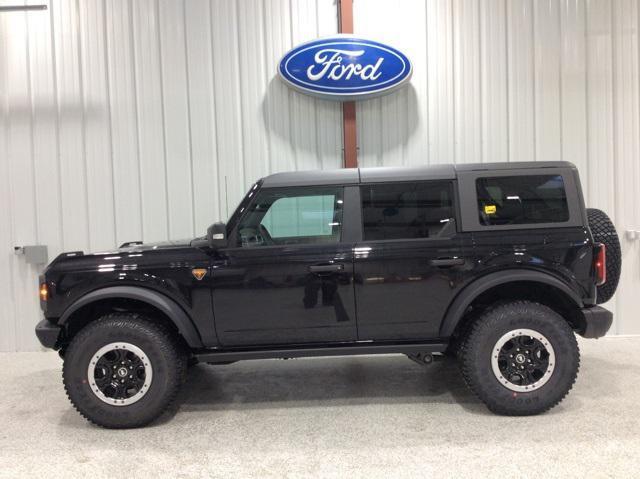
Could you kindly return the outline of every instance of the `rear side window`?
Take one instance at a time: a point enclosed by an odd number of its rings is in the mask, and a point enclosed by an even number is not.
[[[511,176],[478,178],[476,182],[477,198],[480,224],[486,226],[549,223],[561,223],[569,220],[569,212],[563,177],[559,175],[531,175],[529,176]]]
[[[452,184],[447,181],[426,182],[383,184],[378,184],[361,187],[364,240],[408,239],[437,237],[444,231],[446,226],[454,218]]]

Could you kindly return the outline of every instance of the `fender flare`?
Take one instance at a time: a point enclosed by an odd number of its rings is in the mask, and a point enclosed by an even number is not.
[[[190,347],[197,348],[203,347],[201,339],[194,325],[189,317],[181,307],[174,301],[161,293],[145,288],[133,286],[113,286],[95,290],[83,296],[70,305],[63,313],[58,322],[59,326],[64,326],[72,315],[81,308],[100,300],[115,298],[122,298],[138,300],[156,308],[162,312],[171,320]]]
[[[490,289],[503,284],[519,281],[525,281],[541,283],[554,287],[571,299],[578,308],[583,308],[583,303],[581,297],[564,282],[549,274],[538,271],[519,269],[503,272],[498,272],[489,274],[478,278],[464,288],[455,298],[450,305],[441,324],[440,331],[440,337],[450,337],[469,306],[479,295]]]

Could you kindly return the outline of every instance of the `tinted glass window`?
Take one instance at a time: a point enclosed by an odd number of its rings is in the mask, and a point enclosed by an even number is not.
[[[564,184],[562,176],[558,175],[533,175],[529,176],[520,176],[481,178],[476,180],[480,224],[485,226],[494,225],[509,225],[564,222],[569,221],[569,213]]]
[[[266,189],[260,192],[239,226],[239,242],[244,247],[295,244],[335,243],[340,240],[342,217],[342,188],[334,187]]]
[[[381,184],[361,187],[362,197],[362,205],[365,240],[429,238],[438,237],[447,225],[454,217],[451,183],[446,181],[436,181],[432,182]]]

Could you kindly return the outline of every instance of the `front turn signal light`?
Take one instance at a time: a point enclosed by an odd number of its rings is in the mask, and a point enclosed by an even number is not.
[[[40,300],[46,302],[48,298],[48,288],[46,283],[42,283],[39,288],[39,292]]]

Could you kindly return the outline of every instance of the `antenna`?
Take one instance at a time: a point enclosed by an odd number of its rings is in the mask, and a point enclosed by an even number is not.
[[[227,181],[227,177],[225,174],[225,206],[226,216],[229,217],[228,200],[228,194]]]

